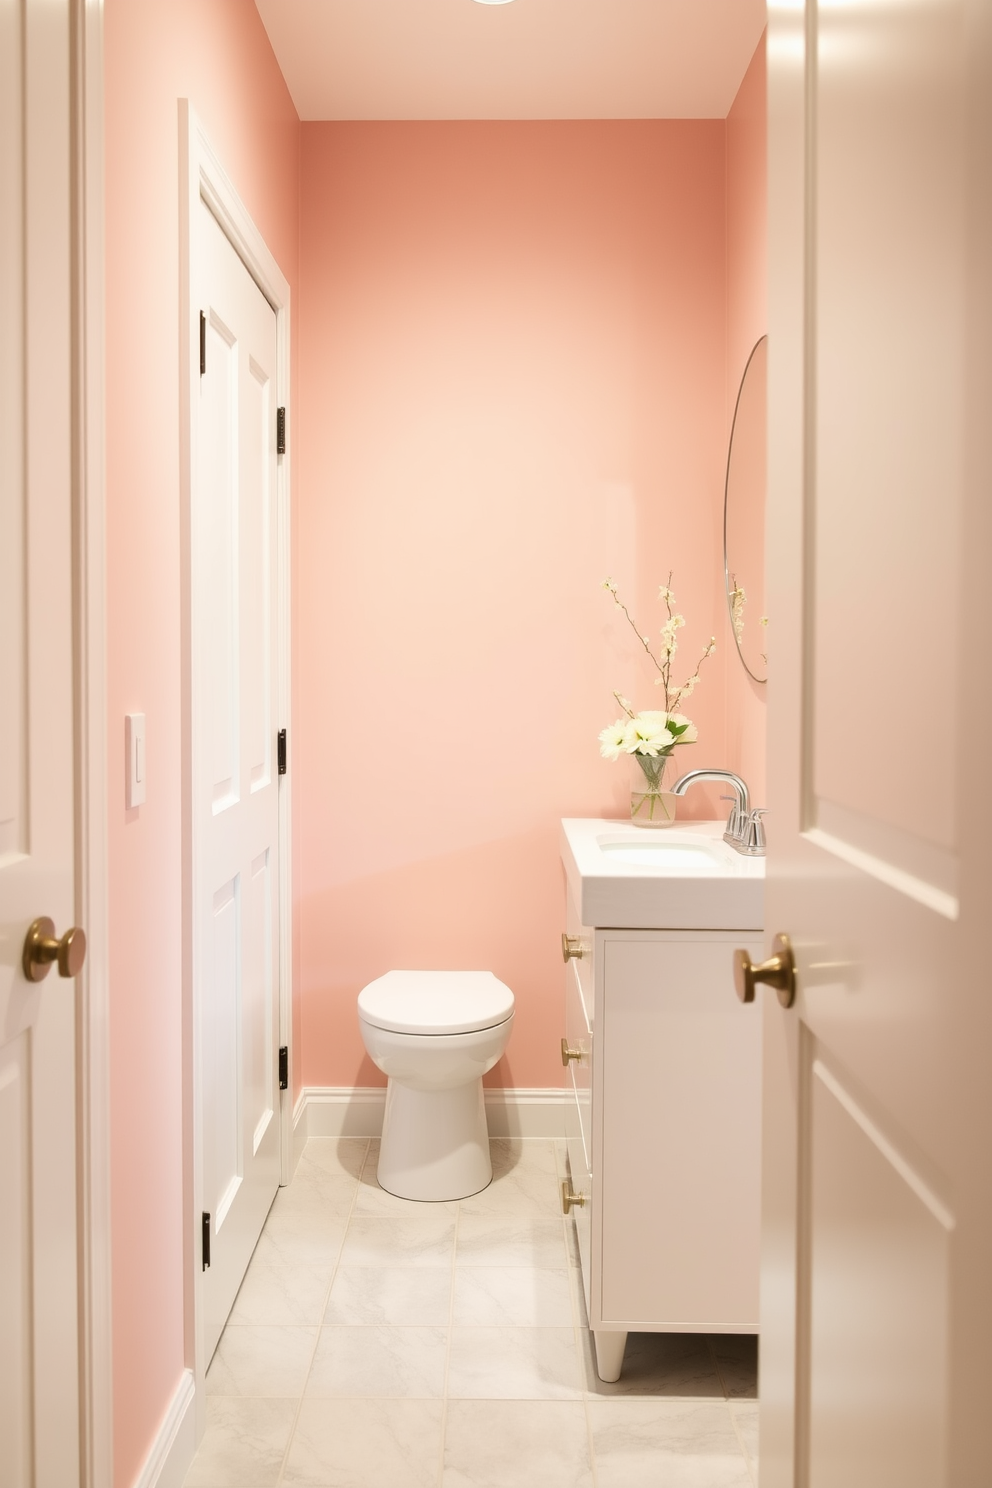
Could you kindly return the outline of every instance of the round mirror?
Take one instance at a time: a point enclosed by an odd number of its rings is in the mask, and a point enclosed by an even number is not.
[[[725,488],[724,527],[724,552],[726,591],[731,624],[740,658],[749,675],[758,683],[767,682],[766,627],[764,568],[766,480],[766,417],[767,335],[757,342],[749,357],[738,392],[729,446]]]

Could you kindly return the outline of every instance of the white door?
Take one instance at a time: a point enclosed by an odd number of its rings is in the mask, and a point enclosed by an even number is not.
[[[74,907],[74,811],[71,496],[71,382],[69,124],[69,6],[29,3],[0,5],[0,474],[0,1159],[0,1485],[4,1488],[70,1488],[79,1481],[75,1115],[75,983],[52,968],[42,981],[27,980],[21,965],[26,931],[35,918],[48,916],[60,936],[71,927]]]
[[[278,1042],[279,907],[277,682],[276,316],[207,207],[201,200],[198,238],[204,338],[196,424],[197,476],[191,521],[192,581],[194,973],[198,1013],[202,1123],[203,1228],[210,1254],[202,1298],[207,1360],[216,1346],[278,1184],[280,1156]]]
[[[992,1223],[992,1018],[987,949],[990,921],[990,670],[988,656],[990,344],[990,66],[988,5],[962,0],[881,3],[775,0],[770,9],[769,608],[774,634],[769,691],[770,797],[766,930],[793,937],[799,994],[790,1010],[764,989],[765,1075],[761,1391],[761,1488],[971,1488],[990,1479],[986,1417],[990,1387]]]

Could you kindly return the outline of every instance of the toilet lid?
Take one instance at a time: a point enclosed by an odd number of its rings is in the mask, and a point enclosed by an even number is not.
[[[457,1034],[481,1030],[505,1021],[513,1014],[514,994],[490,972],[440,971],[399,971],[393,970],[367,985],[358,996],[359,1016],[371,1025],[389,1031],[431,1035]]]

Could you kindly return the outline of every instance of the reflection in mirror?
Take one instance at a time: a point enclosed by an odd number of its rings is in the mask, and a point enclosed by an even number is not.
[[[767,681],[764,551],[765,539],[767,336],[762,336],[751,352],[739,388],[729,446],[725,490],[724,525],[724,559],[728,608],[739,655],[748,674],[759,683]]]

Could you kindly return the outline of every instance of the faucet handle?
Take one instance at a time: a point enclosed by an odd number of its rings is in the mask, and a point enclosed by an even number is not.
[[[762,818],[767,812],[769,808],[754,808],[748,814],[744,827],[745,851],[747,855],[756,856],[764,856],[766,851],[766,838]]]

